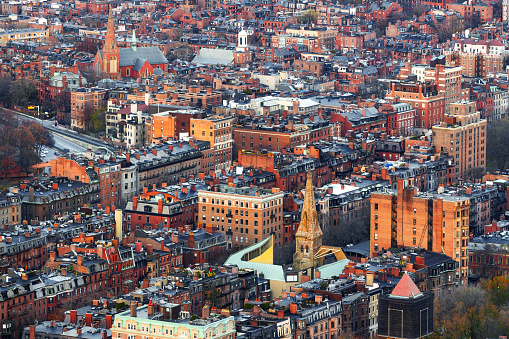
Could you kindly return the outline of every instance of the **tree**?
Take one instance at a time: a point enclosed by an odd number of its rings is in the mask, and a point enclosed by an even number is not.
[[[90,127],[92,132],[97,133],[105,131],[106,121],[105,123],[106,113],[106,108],[104,107],[100,107],[96,110],[90,116],[91,125]]]
[[[509,147],[505,147],[505,145],[509,145],[509,118],[503,118],[502,120],[488,123],[486,137],[486,155],[488,160],[496,162],[497,166],[500,171],[504,171],[506,167],[506,162],[509,157]]]
[[[206,297],[206,299],[211,307],[215,307],[218,308],[222,306],[221,303],[221,295],[220,291],[216,288],[212,286],[211,287],[211,288],[205,291]]]
[[[295,252],[295,248],[296,244],[294,239],[293,241],[292,241],[285,245],[275,245],[274,248],[274,252],[273,256],[275,265],[287,265],[292,263],[293,261],[293,255]]]
[[[298,22],[301,23],[305,23],[307,24],[312,23],[316,23],[318,15],[319,14],[315,11],[311,9],[308,9],[301,15],[297,17]]]
[[[499,334],[506,333],[507,329],[508,314],[492,302],[494,297],[489,290],[476,286],[478,287],[460,287],[448,294],[437,296],[434,303],[434,321],[435,331],[429,338],[481,338],[498,337]]]
[[[351,244],[355,244],[369,238],[370,226],[368,217],[363,217],[358,219],[352,219],[347,222],[341,222],[336,225],[331,225],[323,230],[323,244],[325,245],[342,247]]]
[[[509,279],[505,276],[496,276],[492,280],[488,282],[486,288],[491,297],[491,299],[496,306],[508,305],[509,297]]]
[[[36,102],[37,98],[37,90],[33,82],[29,82],[23,79],[12,84],[10,88],[10,92],[11,98],[13,104],[22,107],[26,107],[31,103]]]
[[[4,107],[10,107],[11,103],[11,95],[10,90],[11,92],[12,80],[9,78],[5,77],[0,80],[0,102],[3,106]]]

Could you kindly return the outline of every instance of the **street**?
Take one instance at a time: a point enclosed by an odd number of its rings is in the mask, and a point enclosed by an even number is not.
[[[39,123],[52,133],[55,143],[54,147],[58,150],[52,149],[47,149],[48,153],[44,156],[40,156],[42,161],[48,161],[57,157],[56,153],[62,154],[64,149],[68,149],[72,152],[85,152],[86,148],[80,146],[75,143],[64,138],[58,134],[52,131],[60,130],[67,135],[74,137],[75,132],[69,131],[63,127],[59,126],[55,127],[53,120],[39,120],[35,118],[21,114],[11,110],[0,109],[0,111],[4,111],[6,113],[11,113],[17,117],[20,122],[30,123],[33,122]],[[97,141],[85,136],[76,134],[76,137],[84,141],[89,141],[107,148],[107,145],[101,144],[101,141],[97,140]]]

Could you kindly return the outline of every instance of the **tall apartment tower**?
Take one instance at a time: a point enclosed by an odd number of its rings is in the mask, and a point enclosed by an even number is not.
[[[502,21],[504,22],[508,22],[509,18],[509,0],[503,0],[502,3]]]
[[[487,124],[486,120],[481,118],[481,113],[475,110],[475,102],[469,101],[458,101],[450,104],[450,113],[440,125],[432,127],[433,135],[432,142],[438,151],[447,151],[450,156],[454,157],[455,161],[455,178],[459,178],[464,179],[481,177],[484,173],[486,168],[486,128]]]
[[[456,277],[463,285],[468,279],[468,251],[470,198],[435,192],[419,192],[417,188],[413,186],[413,178],[409,179],[398,179],[397,190],[393,189],[371,193],[371,214],[370,251],[372,257],[376,256],[384,249],[403,247],[417,247],[444,254],[451,257],[458,263]]]

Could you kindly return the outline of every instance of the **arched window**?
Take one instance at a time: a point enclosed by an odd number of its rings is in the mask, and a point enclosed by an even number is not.
[[[304,251],[304,247],[305,246],[301,245],[301,253],[305,252]]]
[[[309,253],[309,248],[310,247],[306,246],[306,253]]]

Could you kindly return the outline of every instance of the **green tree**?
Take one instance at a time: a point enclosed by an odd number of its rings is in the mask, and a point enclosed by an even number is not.
[[[297,18],[298,22],[301,23],[305,23],[307,24],[312,23],[316,23],[317,17],[318,17],[318,13],[315,11],[311,9],[308,9],[299,16]]]
[[[92,132],[97,133],[105,131],[106,123],[105,119],[106,117],[106,108],[104,107],[99,107],[97,110],[90,115],[91,122],[91,126],[90,127]]]

